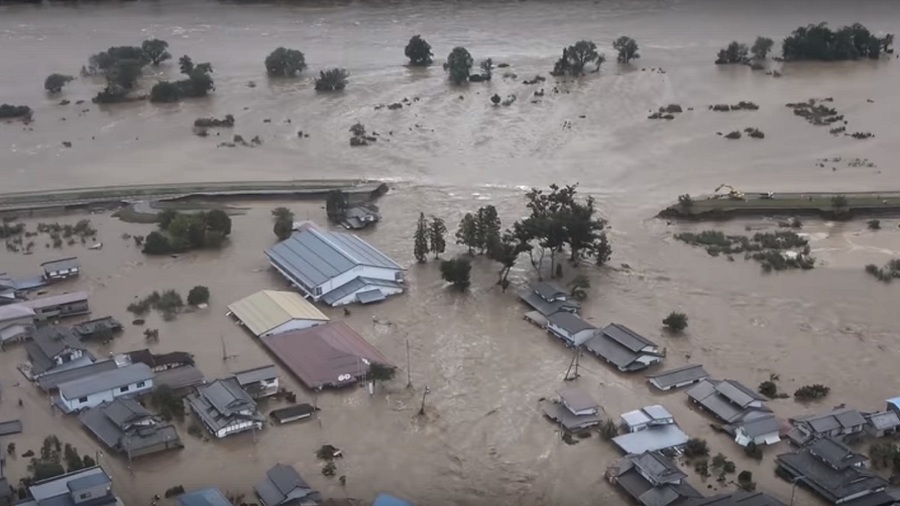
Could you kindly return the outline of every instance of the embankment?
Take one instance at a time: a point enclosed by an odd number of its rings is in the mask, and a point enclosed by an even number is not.
[[[900,192],[890,191],[885,192],[809,193],[778,193],[772,194],[748,193],[741,199],[709,196],[675,204],[664,209],[656,216],[660,218],[696,221],[718,221],[737,218],[780,217],[809,216],[833,220],[843,220],[875,216],[900,216]]]

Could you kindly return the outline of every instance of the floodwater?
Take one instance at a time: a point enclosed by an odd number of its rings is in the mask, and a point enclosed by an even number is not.
[[[507,223],[524,214],[523,189],[533,185],[580,182],[610,220],[614,257],[604,269],[582,268],[594,285],[583,314],[598,325],[620,321],[667,347],[667,367],[700,362],[716,377],[734,378],[752,386],[778,373],[783,391],[819,382],[833,389],[826,402],[808,407],[783,399],[770,404],[780,418],[844,403],[874,411],[897,390],[891,382],[899,353],[894,299],[898,286],[874,282],[861,271],[864,264],[886,262],[900,250],[896,220],[883,220],[881,232],[869,232],[863,223],[806,223],[820,265],[813,271],[763,275],[756,264],[711,257],[671,239],[673,231],[703,227],[669,225],[651,217],[679,193],[709,193],[722,182],[749,191],[896,189],[900,184],[890,165],[900,134],[891,121],[900,111],[895,93],[899,61],[774,65],[784,77],[712,65],[716,50],[734,38],[749,42],[759,33],[778,40],[798,25],[825,20],[837,25],[859,21],[876,31],[896,31],[900,15],[892,2],[719,2],[715,1],[557,2],[387,2],[284,4],[242,4],[162,1],[107,4],[0,7],[0,102],[31,105],[37,120],[26,129],[19,123],[0,124],[0,185],[8,191],[153,182],[341,177],[381,178],[392,182],[393,190],[380,202],[386,220],[365,237],[410,268],[408,294],[375,306],[330,313],[348,321],[402,367],[398,378],[369,395],[361,389],[321,394],[321,420],[205,443],[182,432],[187,449],[137,461],[131,473],[118,457],[101,456],[127,504],[142,504],[179,482],[189,489],[212,485],[252,497],[252,486],[274,462],[290,463],[328,496],[370,498],[385,490],[424,504],[619,504],[625,501],[602,477],[617,453],[595,437],[569,447],[539,414],[538,400],[559,388],[572,354],[521,319],[522,308],[494,285],[497,265],[478,259],[468,296],[447,291],[433,262],[421,267],[412,261],[412,229],[418,211],[443,217],[453,227],[465,211],[493,202]],[[209,378],[271,360],[258,344],[224,316],[226,304],[259,289],[285,286],[266,266],[262,250],[273,242],[268,203],[248,202],[249,212],[235,218],[231,244],[222,251],[146,259],[122,233],[145,233],[149,228],[94,215],[104,249],[67,248],[84,262],[84,276],[53,290],[89,289],[95,316],[110,314],[128,322],[127,301],[153,290],[207,284],[214,294],[210,309],[179,316],[175,322],[147,321],[162,335],[155,351],[189,350]],[[167,39],[172,53],[214,63],[217,91],[208,99],[167,106],[136,104],[99,107],[89,102],[101,83],[80,77],[58,97],[46,97],[40,85],[49,72],[76,73],[91,53],[151,37]],[[762,464],[747,460],[727,437],[711,432],[710,419],[691,410],[683,393],[656,395],[638,377],[618,374],[585,356],[578,385],[590,391],[611,416],[652,403],[664,403],[685,429],[752,471],[759,484],[788,500],[791,486],[773,477],[773,457],[787,446],[768,449]],[[50,414],[47,398],[25,383],[13,366],[24,359],[23,348],[0,354],[0,381],[5,387],[0,418],[22,417],[27,429],[16,440],[20,454],[53,431],[86,453],[100,448],[73,420]],[[610,42],[621,33],[637,38],[643,58],[627,68],[610,62],[580,81],[526,85],[520,81],[548,71],[563,45],[585,37],[596,41],[613,61]],[[404,67],[403,45],[416,32],[432,42],[439,64],[453,45],[465,45],[475,57],[508,63],[491,82],[451,89],[439,65],[423,70]],[[848,131],[872,131],[877,137],[862,141],[835,136],[794,116],[784,103],[830,96],[849,122]],[[267,80],[262,71],[265,54],[280,45],[304,50],[310,68],[300,80]],[[201,138],[190,134],[194,117],[230,114],[238,120],[233,132],[265,141],[257,148],[216,148],[233,133]],[[352,77],[344,94],[323,96],[312,91],[311,75],[332,65],[347,67]],[[33,274],[39,263],[61,255],[39,243],[34,256],[0,253],[0,269],[21,276]],[[313,451],[326,442],[346,451],[337,472],[347,476],[346,487],[321,475]],[[690,328],[683,338],[662,334],[659,321],[674,308],[690,315]],[[371,147],[349,148],[347,128],[358,120],[382,136]],[[125,335],[97,355],[143,347],[140,328],[127,326]],[[709,113],[706,105],[751,100],[761,105],[756,112]],[[765,140],[726,141],[715,134],[753,126],[766,132]],[[649,110],[677,102],[687,109],[670,122],[645,119]],[[300,218],[325,219],[318,204],[290,204]],[[177,72],[171,61],[144,78],[142,88]],[[535,276],[524,258],[512,275],[518,286]],[[723,228],[774,227],[771,221],[731,222]],[[510,107],[491,107],[489,96],[518,96]],[[10,459],[9,475],[22,476],[27,458]],[[397,111],[374,108],[406,97],[413,103]],[[415,418],[426,384],[429,388],[426,419]],[[810,494],[798,490],[795,504],[817,504]],[[877,167],[849,167],[853,158],[868,158]],[[283,375],[304,401],[312,396]]]

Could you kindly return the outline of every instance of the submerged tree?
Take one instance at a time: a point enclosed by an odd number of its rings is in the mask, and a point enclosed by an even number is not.
[[[167,50],[169,45],[166,41],[158,39],[150,39],[142,42],[142,50],[153,65],[158,66],[163,61],[170,59],[171,55]]]
[[[192,306],[197,306],[203,304],[208,304],[210,297],[210,291],[208,287],[201,285],[197,285],[192,288],[189,292],[187,298],[187,303]]]
[[[478,229],[477,221],[474,215],[470,213],[466,213],[460,222],[456,235],[456,243],[466,246],[468,249],[469,254],[475,254],[475,249],[479,246]]]
[[[278,77],[292,77],[306,69],[305,56],[301,51],[282,47],[278,47],[265,58],[265,66],[269,76]]]
[[[415,66],[429,66],[433,61],[432,49],[429,43],[419,35],[414,35],[409,41],[405,49],[405,55],[410,61],[410,65]]]
[[[422,263],[426,262],[429,250],[428,237],[429,239],[428,225],[425,218],[424,213],[420,213],[414,235],[414,255],[418,263]]]
[[[578,274],[569,283],[570,293],[573,298],[579,301],[582,301],[587,298],[587,290],[591,286],[589,278],[582,274]]]
[[[448,56],[446,63],[444,65],[444,69],[448,72],[450,81],[454,84],[458,85],[467,80],[474,62],[470,53],[463,47],[455,47]]]
[[[66,84],[74,80],[74,77],[57,73],[53,73],[46,78],[44,84],[45,90],[51,93],[59,93]]]
[[[342,190],[333,190],[326,196],[326,213],[328,218],[333,221],[338,221],[342,219],[348,206],[348,197]]]
[[[383,382],[392,380],[396,374],[396,368],[375,362],[373,362],[369,365],[368,378],[372,381],[373,385],[378,382]]]
[[[501,264],[501,269],[498,275],[498,280],[497,284],[500,285],[503,292],[509,287],[508,276],[511,270],[515,265],[520,253],[523,252],[521,243],[516,239],[510,231],[506,231],[503,235],[494,240],[488,247],[487,253],[489,258]]]
[[[613,48],[618,52],[617,59],[618,63],[629,63],[631,60],[640,58],[638,51],[638,45],[633,38],[626,36],[622,36],[613,42]]]
[[[457,258],[455,259],[442,261],[440,267],[441,275],[444,280],[452,283],[454,287],[462,291],[466,290],[470,285],[470,278],[471,264],[469,260],[465,258]]]
[[[344,68],[334,68],[324,71],[320,71],[320,76],[315,81],[315,91],[340,91],[344,90],[348,82],[349,73]]]
[[[672,311],[662,322],[669,330],[675,333],[678,333],[684,330],[688,325],[688,316],[684,313]]]
[[[293,232],[294,214],[291,210],[285,207],[279,207],[272,210],[271,213],[274,218],[275,222],[273,227],[273,231],[279,240],[285,240],[291,236]]]
[[[754,58],[762,60],[766,58],[768,54],[771,50],[775,42],[770,38],[758,36],[753,44],[750,49],[751,53],[753,54]]]
[[[717,55],[716,64],[730,64],[745,63],[748,58],[748,50],[745,44],[738,43],[737,41],[733,41],[725,48],[720,50]]]
[[[446,246],[445,236],[447,229],[443,219],[434,217],[429,225],[428,235],[429,237],[429,247],[436,260],[445,250]]]
[[[597,52],[597,45],[592,41],[582,40],[564,49],[561,58],[557,61],[551,74],[555,76],[561,76],[565,75],[576,76],[580,76],[584,75],[584,70],[587,65],[591,63],[595,63],[597,71],[605,61],[605,57]]]

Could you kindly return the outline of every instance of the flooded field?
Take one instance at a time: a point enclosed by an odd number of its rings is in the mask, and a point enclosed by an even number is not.
[[[465,297],[445,289],[435,264],[414,265],[411,236],[418,211],[445,218],[452,231],[463,213],[492,202],[508,224],[524,214],[523,188],[580,181],[582,191],[594,195],[611,224],[612,261],[603,269],[582,267],[593,285],[583,314],[598,325],[622,322],[667,347],[666,367],[700,362],[716,377],[737,379],[753,387],[777,372],[785,392],[810,383],[825,383],[833,390],[824,403],[806,406],[784,399],[769,403],[780,418],[841,403],[875,411],[898,390],[890,380],[900,351],[896,329],[896,289],[866,277],[861,268],[900,255],[898,222],[883,219],[881,232],[868,231],[864,222],[806,223],[817,268],[763,276],[757,263],[715,258],[672,239],[672,232],[707,228],[669,224],[650,217],[680,193],[708,193],[724,181],[746,191],[840,191],[900,188],[893,162],[900,136],[892,121],[900,111],[894,88],[900,73],[897,61],[778,65],[784,77],[713,65],[715,52],[734,38],[749,42],[759,33],[778,40],[798,25],[825,20],[837,25],[860,21],[874,30],[896,32],[900,16],[893,2],[720,2],[695,0],[616,2],[379,2],[289,5],[160,1],[102,5],[0,7],[0,65],[0,101],[35,108],[34,124],[0,124],[0,183],[5,191],[159,182],[358,177],[392,180],[393,190],[380,202],[385,221],[365,237],[409,269],[408,293],[381,304],[328,315],[347,320],[402,368],[398,378],[369,395],[362,388],[320,395],[321,419],[210,443],[186,435],[186,449],[135,462],[131,471],[119,457],[101,456],[126,504],[143,504],[175,483],[190,489],[212,484],[251,497],[253,484],[276,462],[290,463],[327,496],[370,498],[385,490],[423,504],[618,504],[625,501],[602,477],[617,453],[595,437],[570,447],[540,414],[537,402],[559,388],[572,354],[522,319],[522,306],[494,285],[498,266],[480,258],[474,265],[472,290]],[[260,346],[225,316],[225,305],[259,289],[285,286],[268,268],[262,251],[274,241],[268,202],[247,202],[248,213],[235,217],[231,244],[220,251],[147,259],[123,233],[146,233],[151,226],[126,224],[105,215],[91,215],[104,249],[65,248],[83,259],[84,275],[52,290],[88,289],[95,317],[109,314],[130,323],[125,307],[132,298],[160,289],[208,285],[213,297],[210,307],[165,323],[152,316],[146,326],[161,329],[156,351],[188,350],[209,379],[272,360]],[[57,97],[46,97],[40,84],[51,71],[76,74],[91,53],[151,37],[167,39],[172,53],[214,63],[217,91],[208,99],[163,106],[146,103],[98,107],[90,101],[101,81],[81,77]],[[768,449],[762,464],[746,459],[732,441],[708,427],[712,419],[691,410],[682,392],[657,396],[636,376],[623,376],[585,356],[579,381],[612,416],[655,402],[665,403],[688,434],[702,438],[752,472],[760,487],[790,498],[790,485],[774,477],[772,460],[786,445]],[[0,352],[1,419],[21,417],[27,429],[16,441],[21,454],[51,432],[88,454],[100,448],[73,420],[50,412],[47,399],[16,372],[25,349]],[[404,67],[403,45],[416,32],[429,39],[439,64],[454,45],[465,45],[475,57],[510,63],[490,82],[451,89],[439,65],[423,70]],[[522,80],[549,71],[563,44],[593,38],[609,57],[601,72],[577,81],[523,85]],[[837,137],[794,116],[784,103],[831,96],[854,130],[875,132],[873,140]],[[215,148],[222,138],[191,135],[195,117],[235,115],[235,133],[265,141],[256,148]],[[297,81],[267,80],[261,60],[279,44],[304,50],[310,69]],[[33,256],[0,252],[0,270],[24,277],[62,253],[39,244]],[[340,96],[315,95],[310,77],[330,66],[348,67],[351,82]],[[326,442],[346,451],[337,473],[347,476],[346,487],[321,475],[313,451]],[[616,66],[609,44],[622,33],[637,38],[643,57],[631,66]],[[93,352],[99,356],[145,346],[141,328],[127,325],[123,338]],[[358,120],[383,136],[375,145],[350,149],[348,127]],[[691,318],[686,337],[668,337],[659,321],[676,308]],[[692,108],[671,121],[647,120],[648,112],[671,102]],[[728,141],[715,134],[752,126],[765,131],[766,139]],[[754,100],[759,111],[710,112],[706,105]],[[325,220],[320,204],[289,203],[299,219]],[[171,61],[143,78],[142,89],[178,71]],[[729,222],[723,229],[742,234],[745,226],[774,229],[774,222]],[[517,286],[535,277],[524,258],[511,275]],[[489,105],[493,93],[519,97],[509,108]],[[398,111],[374,108],[405,98],[420,100]],[[415,418],[425,386],[430,388],[427,418]],[[9,460],[9,475],[23,476],[27,458]],[[410,346],[412,388],[406,389],[406,340]],[[811,495],[798,490],[795,504],[817,504]],[[307,402],[312,398],[284,374],[282,378]],[[853,158],[867,158],[877,166],[850,166]],[[222,341],[233,358],[222,360]],[[842,161],[817,165],[822,157]]]

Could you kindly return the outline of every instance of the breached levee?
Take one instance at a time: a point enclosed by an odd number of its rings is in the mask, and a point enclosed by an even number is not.
[[[871,216],[900,216],[900,191],[887,191],[885,192],[834,192],[744,193],[737,197],[730,195],[717,195],[694,198],[683,196],[679,198],[679,202],[660,211],[657,218],[678,219],[694,221],[711,221],[738,218],[811,216],[833,220],[843,220]]]
[[[56,190],[0,193],[0,213],[54,209],[74,209],[95,206],[127,205],[140,201],[162,202],[194,198],[217,199],[261,198],[324,198],[330,191],[339,190],[359,199],[374,199],[389,191],[385,182],[366,180],[324,180],[259,181],[151,184],[112,186]]]

